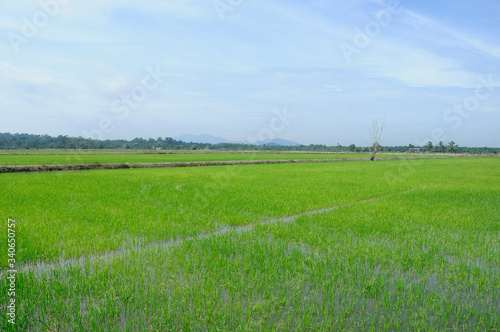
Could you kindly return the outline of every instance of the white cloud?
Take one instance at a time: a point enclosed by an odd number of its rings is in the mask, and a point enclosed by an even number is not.
[[[343,90],[341,86],[333,85],[326,85],[322,86],[318,86],[319,89],[329,90],[330,91],[339,92],[343,91]]]
[[[480,51],[495,57],[500,57],[500,47],[493,45],[488,44],[478,39],[476,39],[470,38],[456,31],[450,30],[449,29],[448,33],[461,40],[467,43],[476,49]]]
[[[415,28],[419,29],[423,26],[435,26],[435,22],[431,19],[415,12],[410,10],[404,10],[406,17],[403,18],[403,22],[414,27]]]
[[[12,81],[31,84],[40,85],[47,85],[56,81],[49,73],[43,70],[23,69],[17,67],[13,65],[7,61],[0,61],[0,76],[3,80],[12,82]]]
[[[424,26],[428,26],[438,32],[442,32],[457,39],[459,43],[458,44],[463,46],[464,44],[475,49],[482,52],[496,57],[500,57],[500,47],[496,45],[492,45],[487,43],[483,41],[478,38],[473,38],[468,36],[464,33],[459,31],[444,24],[436,21],[431,18],[422,15],[410,10],[405,10],[406,17],[405,20],[406,23],[418,29]]]
[[[473,40],[467,39],[444,25],[410,10],[405,10],[402,20],[405,24],[411,26],[411,30],[418,29],[418,34],[403,30],[395,30],[402,28],[394,22],[377,36],[371,39],[370,45],[360,51],[351,65],[345,68],[378,78],[395,80],[401,84],[416,87],[448,87],[473,88],[477,85],[479,74],[465,69],[465,62],[451,54],[445,54],[439,51],[439,48],[429,47],[429,42],[441,47],[444,41],[449,42],[451,36],[457,40],[456,44],[463,47],[465,41],[469,44],[484,50],[489,50],[494,54],[495,49],[487,47]],[[420,36],[425,36],[425,40],[420,40]]]
[[[442,104],[455,99],[467,88],[476,88],[481,72],[494,72],[496,66],[491,56],[500,57],[500,49],[484,35],[470,32],[477,27],[467,24],[456,27],[441,22],[445,17],[428,17],[412,10],[413,4],[405,1],[406,13],[397,15],[348,65],[339,47],[340,42],[354,43],[355,28],[363,28],[378,10],[385,8],[381,0],[355,0],[349,1],[313,0],[309,1],[267,0],[244,1],[220,21],[212,0],[170,0],[149,2],[105,0],[71,1],[16,56],[11,51],[6,37],[0,45],[4,61],[0,63],[1,102],[29,117],[34,108],[42,120],[45,115],[56,116],[55,107],[72,116],[63,129],[81,134],[81,127],[95,128],[103,116],[112,117],[110,101],[131,90],[146,74],[145,67],[159,64],[164,72],[171,72],[128,119],[117,126],[116,136],[165,136],[175,129],[180,134],[193,128],[223,136],[230,132],[222,126],[230,127],[234,132],[247,130],[250,114],[263,114],[273,108],[286,105],[297,109],[304,119],[310,118],[307,128],[297,121],[297,139],[316,143],[331,138],[331,128],[318,130],[335,122],[350,142],[361,119],[386,112],[400,118],[402,123],[411,122],[415,114],[421,112],[422,123],[433,124],[428,116],[441,111]],[[3,0],[0,16],[0,29],[20,30],[23,16],[29,18],[40,8],[38,0]],[[33,128],[48,128],[52,124],[47,120],[26,122]],[[10,121],[11,130],[19,130],[18,124],[13,117]],[[404,133],[404,140],[409,143],[411,134]],[[449,11],[450,23],[456,11]],[[335,137],[333,143],[345,141]],[[491,30],[497,28],[493,19]],[[489,116],[496,113],[487,108]]]
[[[123,75],[118,74],[112,77],[107,78],[107,77],[99,79],[98,86],[102,89],[108,94],[117,94],[130,85],[129,80]]]
[[[212,5],[212,1],[186,0],[169,0],[150,2],[146,3],[132,0],[124,0],[120,1],[110,0],[88,0],[84,2],[72,1],[64,8],[66,15],[83,20],[96,19],[106,19],[112,11],[121,10],[131,10],[141,12],[159,14],[166,14],[175,17],[186,19],[204,19],[208,18],[217,19],[217,14]]]

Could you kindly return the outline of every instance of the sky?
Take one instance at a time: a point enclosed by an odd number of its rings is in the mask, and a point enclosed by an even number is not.
[[[385,124],[383,145],[423,145],[427,142],[453,141],[460,146],[500,146],[500,0],[349,0],[165,0],[161,1],[103,0],[42,0],[38,1],[0,0],[0,132],[78,136],[105,139],[174,137],[184,134],[208,134],[236,141],[282,138],[304,144],[349,145],[368,146],[370,142],[368,130],[374,120]]]

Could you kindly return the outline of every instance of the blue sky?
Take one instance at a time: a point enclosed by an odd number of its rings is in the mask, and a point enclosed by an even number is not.
[[[97,137],[106,139],[144,137],[172,137],[184,134],[211,134],[239,142],[254,137],[287,139],[301,143],[369,145],[368,128],[373,119],[385,120],[384,145],[404,145],[453,140],[460,146],[500,146],[500,2],[492,0],[381,1],[377,0],[330,1],[266,0],[184,0],[170,1],[52,0],[30,1],[0,0],[0,132],[23,132],[41,134]],[[285,122],[276,115],[285,114]]]

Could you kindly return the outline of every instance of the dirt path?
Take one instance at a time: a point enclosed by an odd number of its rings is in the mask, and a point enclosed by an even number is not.
[[[104,163],[82,164],[37,165],[0,165],[0,173],[13,173],[36,172],[70,171],[87,170],[112,169],[154,168],[181,167],[199,167],[233,165],[271,164],[295,163],[338,162],[369,161],[367,158],[341,158],[337,159],[294,159],[272,160],[251,160],[229,161],[215,161],[181,162],[142,163]],[[437,159],[458,158],[457,157],[434,157],[428,158],[416,157],[398,158],[400,157],[376,159],[375,161],[404,160],[425,159]],[[459,157],[463,159],[468,157]]]

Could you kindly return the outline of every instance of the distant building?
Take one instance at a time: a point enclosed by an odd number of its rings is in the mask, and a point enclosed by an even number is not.
[[[422,153],[421,148],[409,148],[408,152],[411,153]]]

